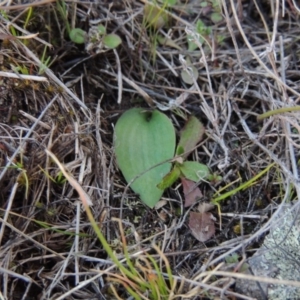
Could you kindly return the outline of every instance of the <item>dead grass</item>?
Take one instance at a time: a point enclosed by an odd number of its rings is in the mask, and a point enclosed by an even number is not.
[[[294,7],[293,1],[223,1],[223,21],[212,25],[209,11],[200,8],[201,1],[181,1],[168,12],[172,23],[159,31],[178,46],[154,45],[155,34],[144,25],[143,8],[148,1],[98,1],[97,5],[87,1],[82,2],[66,1],[69,24],[88,31],[91,26],[106,25],[107,32],[119,34],[123,42],[116,50],[105,51],[96,47],[87,53],[82,45],[74,45],[68,38],[66,26],[55,1],[33,2],[33,14],[26,24],[30,5],[20,1],[1,1],[0,6],[6,12],[1,14],[0,91],[0,166],[0,299],[117,299],[112,290],[113,286],[121,299],[131,299],[123,286],[126,279],[108,257],[90,224],[73,184],[64,179],[58,166],[47,153],[52,152],[83,191],[87,201],[91,201],[93,216],[109,244],[121,261],[125,257],[121,237],[124,232],[129,254],[133,261],[143,261],[143,255],[150,253],[157,261],[163,273],[167,271],[163,257],[168,258],[176,284],[170,299],[210,299],[220,297],[224,299],[254,299],[234,291],[235,278],[245,276],[250,280],[277,282],[272,278],[257,278],[237,272],[238,264],[226,273],[224,259],[233,253],[237,253],[243,263],[259,246],[283,203],[299,199],[299,111],[292,111],[268,117],[259,122],[256,118],[267,111],[296,106],[299,101],[299,52],[297,48],[299,31],[299,8]],[[218,222],[219,228],[214,238],[203,244],[195,240],[187,227],[187,212],[183,207],[183,195],[179,184],[165,192],[161,208],[152,210],[142,205],[130,189],[124,194],[126,184],[115,164],[112,142],[113,124],[124,110],[138,105],[155,106],[165,111],[179,131],[183,123],[176,110],[188,115],[192,113],[202,120],[206,128],[206,138],[193,154],[194,159],[206,164],[224,179],[219,183],[202,183],[200,187],[206,201],[212,200],[225,185],[229,187],[222,193],[236,188],[259,173],[272,163],[277,163],[264,177],[248,188],[232,195],[220,203],[222,212]],[[195,23],[200,18],[214,29],[199,49],[191,52],[187,51],[187,34],[196,36]],[[181,70],[186,68],[187,55],[198,70],[199,76],[190,87],[180,79]],[[47,56],[51,56],[51,68],[43,67],[42,55],[46,46]],[[115,220],[121,215],[123,230]],[[300,282],[280,282],[299,287]],[[145,292],[142,299],[155,299]],[[216,36],[222,36],[223,43],[217,43]],[[158,245],[159,253],[153,250],[152,244]],[[112,284],[112,275],[119,279]],[[12,28],[16,30],[17,36],[13,36]],[[298,210],[298,201],[293,207]],[[218,217],[217,208],[213,214]]]

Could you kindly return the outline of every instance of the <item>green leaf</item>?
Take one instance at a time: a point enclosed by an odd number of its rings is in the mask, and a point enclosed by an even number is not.
[[[71,40],[72,41],[77,44],[83,44],[85,42],[86,32],[83,30],[79,28],[75,28],[71,30],[69,36]]]
[[[203,21],[199,19],[198,21],[197,19],[196,28],[197,32],[199,33],[203,33],[203,30],[207,27]]]
[[[229,255],[226,257],[225,258],[226,263],[230,264],[234,263],[238,263],[239,262],[239,258],[238,254],[234,252],[235,253],[233,253],[230,255]]]
[[[107,48],[114,49],[119,46],[122,42],[121,38],[118,35],[114,34],[109,34],[105,36],[104,35],[103,42],[104,44]]]
[[[166,1],[167,5],[172,6],[174,6],[177,2],[177,0],[168,0]]]
[[[181,155],[184,153],[184,148],[180,145],[178,145],[176,151],[176,155],[180,156]]]
[[[189,57],[186,57],[186,68],[181,71],[181,77],[184,82],[188,84],[193,84],[196,79],[197,81],[199,74],[197,68],[193,65]]]
[[[172,123],[168,117],[159,111],[148,111],[142,108],[134,108],[125,112],[116,123],[114,135],[114,144],[117,163],[125,178],[128,183],[139,175],[140,175],[130,186],[135,193],[139,194],[141,200],[150,207],[153,207],[160,199],[163,193],[157,186],[171,169],[171,163],[164,163],[158,166],[154,167],[156,165],[174,157],[175,143],[176,143],[175,130]]]
[[[197,20],[196,27],[196,31],[201,35],[207,36],[211,34],[212,32],[212,27],[210,26],[206,26],[204,22],[201,20]]]
[[[180,155],[184,152],[183,158],[186,158],[189,154],[201,140],[205,131],[203,124],[194,116],[191,116],[180,133],[180,138],[176,151],[176,155]]]
[[[216,37],[217,41],[217,44],[223,44],[224,40],[225,40],[225,36],[221,35],[217,35]]]
[[[173,185],[173,183],[177,181],[181,174],[180,169],[176,166],[174,166],[174,167],[168,174],[164,176],[162,180],[157,186],[159,189],[164,190],[169,187]]]
[[[215,12],[213,13],[212,13],[210,17],[213,22],[216,23],[217,23],[223,20],[223,18],[222,14]]]
[[[210,173],[210,172],[207,166],[203,164],[197,162],[191,161],[187,161],[182,164],[177,166],[181,169],[180,170],[185,178],[195,182],[198,182],[206,178]]]
[[[192,35],[187,35],[188,49],[188,51],[194,51],[198,48],[199,48],[197,44],[195,43],[194,38]],[[200,36],[198,40],[200,45],[202,45],[204,43],[204,39],[201,37]]]
[[[98,31],[100,35],[105,35],[106,33],[106,27],[103,25],[99,25],[98,27]]]
[[[223,178],[223,177],[214,173],[211,174],[210,173],[207,177],[207,180],[213,183],[215,183],[220,182]]]
[[[197,79],[199,75],[197,68],[193,66],[189,66],[189,72],[186,70],[182,70],[181,73],[181,77],[184,82],[191,85],[194,84],[194,80],[198,80]]]
[[[208,2],[205,1],[200,3],[200,7],[203,7],[204,8],[208,6]]]

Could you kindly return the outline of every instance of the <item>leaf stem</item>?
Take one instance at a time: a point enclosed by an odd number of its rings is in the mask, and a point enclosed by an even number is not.
[[[287,112],[299,111],[300,110],[300,106],[295,106],[293,107],[285,107],[273,110],[268,111],[265,113],[261,114],[257,116],[257,120],[260,121],[268,117],[279,114]]]

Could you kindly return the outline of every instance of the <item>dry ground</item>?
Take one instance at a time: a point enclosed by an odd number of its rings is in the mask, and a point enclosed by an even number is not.
[[[147,1],[122,0],[118,1],[1,1],[0,28],[1,49],[0,56],[0,137],[0,299],[134,299],[125,288],[132,283],[110,259],[92,228],[78,193],[62,174],[58,166],[50,156],[52,152],[85,192],[92,203],[91,212],[112,250],[122,261],[125,252],[120,238],[125,235],[132,263],[140,262],[148,270],[140,273],[140,277],[147,281],[158,274],[144,259],[147,252],[157,261],[164,276],[169,262],[175,286],[168,286],[170,296],[161,298],[145,289],[137,299],[254,299],[235,289],[235,279],[242,273],[239,267],[256,251],[269,231],[274,212],[280,210],[282,203],[297,200],[300,192],[298,174],[300,117],[297,106],[299,99],[299,9],[292,0],[233,1],[210,1],[205,9],[201,0],[182,0],[167,9],[170,21],[157,31],[150,28],[145,20],[144,6]],[[176,184],[165,192],[163,205],[156,209],[150,209],[143,205],[130,189],[124,194],[126,183],[116,165],[112,145],[113,127],[120,114],[130,107],[139,106],[147,107],[151,100],[170,117],[179,132],[183,124],[180,114],[195,115],[205,124],[206,137],[192,154],[192,158],[208,165],[211,170],[222,177],[221,182],[199,184],[204,197],[200,201],[210,201],[214,196],[233,191],[275,162],[268,172],[245,189],[233,193],[220,202],[222,215],[218,214],[217,208],[212,211],[217,220],[215,236],[202,244],[193,237],[187,225],[187,210],[182,206],[183,196],[180,184]],[[87,32],[90,28],[103,24],[109,32],[121,36],[122,44],[114,50],[108,50],[98,43],[87,51],[84,45],[75,45],[68,37],[67,26],[80,28]],[[199,19],[212,29],[205,37],[206,41],[193,51],[187,51],[187,34],[197,36],[195,25]],[[200,74],[192,85],[185,84],[180,75],[188,57]],[[266,117],[259,121],[257,117],[267,111],[295,107]],[[216,23],[211,22],[211,14],[221,9],[222,19]],[[167,37],[173,44],[156,42],[158,33]],[[235,252],[238,259],[231,265],[224,259]],[[122,215],[122,228],[117,221]],[[44,62],[50,57],[50,66]],[[169,106],[175,100],[176,107]]]

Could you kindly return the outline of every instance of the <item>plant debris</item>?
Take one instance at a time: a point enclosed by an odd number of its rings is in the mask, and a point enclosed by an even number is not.
[[[215,220],[216,220],[211,213],[203,212],[200,213],[196,212],[191,212],[189,215],[189,227],[194,237],[201,242],[204,242],[210,239],[215,233]]]

